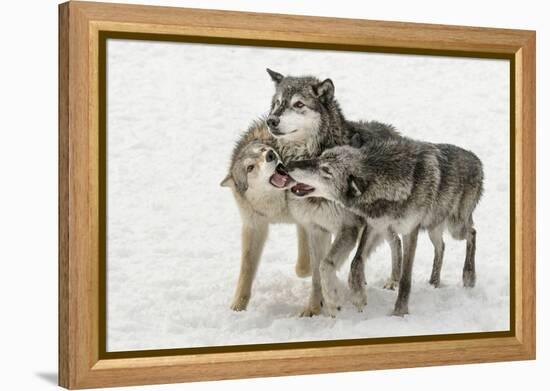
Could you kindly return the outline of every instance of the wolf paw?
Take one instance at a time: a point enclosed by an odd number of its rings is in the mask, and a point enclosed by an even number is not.
[[[322,288],[324,300],[328,313],[333,317],[339,311],[344,300],[344,290],[341,283],[338,279],[335,273],[331,273],[327,275],[326,274],[324,280],[322,276]]]
[[[300,314],[300,317],[312,317],[320,314],[321,312],[321,306],[319,305],[314,305],[308,304],[302,311]]]
[[[433,286],[435,288],[439,288],[440,286],[440,280],[435,278],[431,278],[429,281],[429,284]]]
[[[236,297],[230,307],[232,310],[237,312],[244,311],[248,308],[247,307],[249,301],[249,297],[238,297],[237,299]]]
[[[400,305],[398,302],[395,306],[394,310],[392,313],[393,316],[403,317],[409,313],[408,306],[409,305]]]
[[[476,279],[475,271],[468,270],[464,270],[463,273],[463,283],[464,287],[471,288],[475,287]]]
[[[391,278],[388,278],[384,284],[383,287],[384,289],[393,290],[397,289],[399,284],[399,282],[398,281]]]
[[[440,285],[440,271],[436,268],[433,269],[429,280],[429,284],[433,286],[434,288],[438,288]]]
[[[350,298],[352,303],[357,309],[360,312],[362,312],[364,308],[367,304],[367,295],[366,290],[362,289],[358,291],[353,291]]]

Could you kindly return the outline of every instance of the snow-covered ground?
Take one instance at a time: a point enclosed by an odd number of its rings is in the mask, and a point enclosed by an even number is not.
[[[108,284],[108,351],[112,351],[393,336],[505,330],[509,329],[509,69],[507,61],[244,47],[111,40],[108,44]],[[337,97],[349,119],[373,119],[392,123],[405,135],[430,141],[452,143],[473,150],[485,164],[485,194],[475,213],[477,232],[477,286],[473,289],[461,288],[461,273],[466,245],[447,236],[441,288],[436,290],[427,284],[434,254],[426,233],[420,235],[414,271],[409,315],[403,318],[389,316],[397,293],[381,289],[390,269],[390,250],[383,244],[367,264],[369,304],[363,313],[358,313],[349,303],[336,317],[301,318],[297,316],[309,296],[310,280],[295,277],[296,238],[294,226],[273,226],[265,249],[248,310],[237,314],[229,309],[239,271],[240,253],[240,217],[229,190],[218,185],[225,175],[233,143],[253,119],[268,111],[273,86],[264,68],[268,67],[286,74],[310,74],[333,79]],[[345,263],[339,276],[346,278],[349,265]]]

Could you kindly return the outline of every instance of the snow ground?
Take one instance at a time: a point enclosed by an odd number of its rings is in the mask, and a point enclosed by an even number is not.
[[[108,44],[108,254],[107,267],[108,308],[107,351],[320,340],[505,330],[509,329],[509,69],[507,61],[247,47],[111,40]],[[283,73],[329,76],[336,85],[336,95],[349,119],[373,119],[394,124],[405,135],[434,142],[454,143],[474,151],[484,163],[486,180],[484,196],[475,213],[477,232],[477,286],[473,289],[461,288],[461,273],[465,252],[465,242],[457,242],[447,236],[441,288],[433,289],[428,283],[434,251],[425,232],[419,238],[408,317],[389,317],[397,293],[380,288],[391,270],[389,248],[383,244],[367,263],[369,304],[363,313],[356,312],[349,303],[336,318],[325,317],[301,318],[297,316],[309,295],[310,281],[294,276],[296,249],[295,228],[288,225],[273,226],[264,253],[247,312],[235,313],[229,309],[239,271],[240,243],[240,217],[229,190],[218,186],[225,175],[233,143],[252,120],[268,110],[273,87],[265,70],[266,66]],[[345,263],[339,275],[345,279],[349,265]]]

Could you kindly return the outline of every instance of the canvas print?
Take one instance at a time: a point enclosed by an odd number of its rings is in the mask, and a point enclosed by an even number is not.
[[[106,331],[108,352],[338,340],[384,338],[505,331],[510,330],[510,64],[509,60],[441,56],[154,41],[111,38],[107,40],[106,203]]]

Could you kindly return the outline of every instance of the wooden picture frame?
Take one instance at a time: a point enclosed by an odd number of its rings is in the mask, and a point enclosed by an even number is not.
[[[70,1],[59,6],[59,385],[70,389],[301,374],[532,359],[535,354],[535,32],[531,31],[266,14]],[[103,210],[106,195],[99,181],[105,165],[99,153],[105,140],[100,130],[105,128],[105,105],[99,81],[104,75],[105,38],[109,36],[123,36],[138,33],[143,39],[164,40],[191,40],[195,42],[220,42],[265,46],[320,48],[346,50],[509,59],[510,63],[511,129],[511,218],[514,229],[511,234],[511,328],[510,332],[432,337],[410,337],[405,340],[374,339],[367,342],[352,340],[345,343],[313,344],[283,344],[266,348],[259,345],[241,349],[193,350],[182,352],[157,351],[147,356],[106,354],[104,319],[101,310],[105,300],[104,277],[100,265],[105,234]]]

